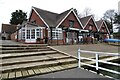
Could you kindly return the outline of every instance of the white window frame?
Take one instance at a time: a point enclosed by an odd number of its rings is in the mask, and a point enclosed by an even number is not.
[[[63,38],[63,33],[61,28],[53,28],[52,31],[52,39],[57,39],[62,40]]]
[[[25,34],[25,28],[21,28],[21,39],[24,40],[25,40],[25,36],[26,32]],[[23,34],[24,32],[24,36]]]

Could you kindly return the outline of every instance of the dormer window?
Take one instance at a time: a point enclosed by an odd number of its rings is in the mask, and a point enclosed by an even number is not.
[[[72,28],[73,28],[74,24],[74,21],[70,20],[69,23],[69,27]]]

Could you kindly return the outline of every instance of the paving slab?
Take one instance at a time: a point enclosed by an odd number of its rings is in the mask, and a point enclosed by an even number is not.
[[[40,69],[33,69],[35,73],[36,74],[42,73],[38,70]]]
[[[23,78],[24,76],[28,76],[29,75],[27,71],[28,70],[24,70],[23,72],[22,70],[22,74]]]
[[[31,75],[35,74],[33,70],[31,69],[32,70],[28,70],[28,74]]]
[[[49,68],[51,71],[55,71],[57,70],[53,67],[49,67]]]
[[[43,69],[46,71],[47,72],[51,72],[51,71],[48,67]]]
[[[16,79],[18,77],[22,77],[22,75],[21,71],[16,71]]]
[[[15,78],[15,72],[10,72],[9,74],[9,78]]]
[[[47,71],[43,68],[41,68],[38,70],[42,73],[47,73]]]
[[[8,73],[2,73],[2,79],[7,79],[8,77]]]

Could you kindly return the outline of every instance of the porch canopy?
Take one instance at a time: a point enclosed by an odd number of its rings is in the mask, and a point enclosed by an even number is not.
[[[67,30],[75,31],[79,31],[81,34],[81,32],[85,33],[89,33],[89,30],[85,30],[76,28],[67,28]]]

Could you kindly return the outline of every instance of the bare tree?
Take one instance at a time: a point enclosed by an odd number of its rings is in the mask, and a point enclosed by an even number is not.
[[[79,14],[79,17],[85,17],[91,15],[96,16],[93,14],[92,13],[90,8],[85,8],[81,14]]]
[[[111,34],[113,31],[113,24],[115,16],[115,12],[116,14],[115,10],[111,9],[109,10],[107,10],[104,14],[103,19],[109,22],[110,22],[111,26],[109,26],[109,27]]]

